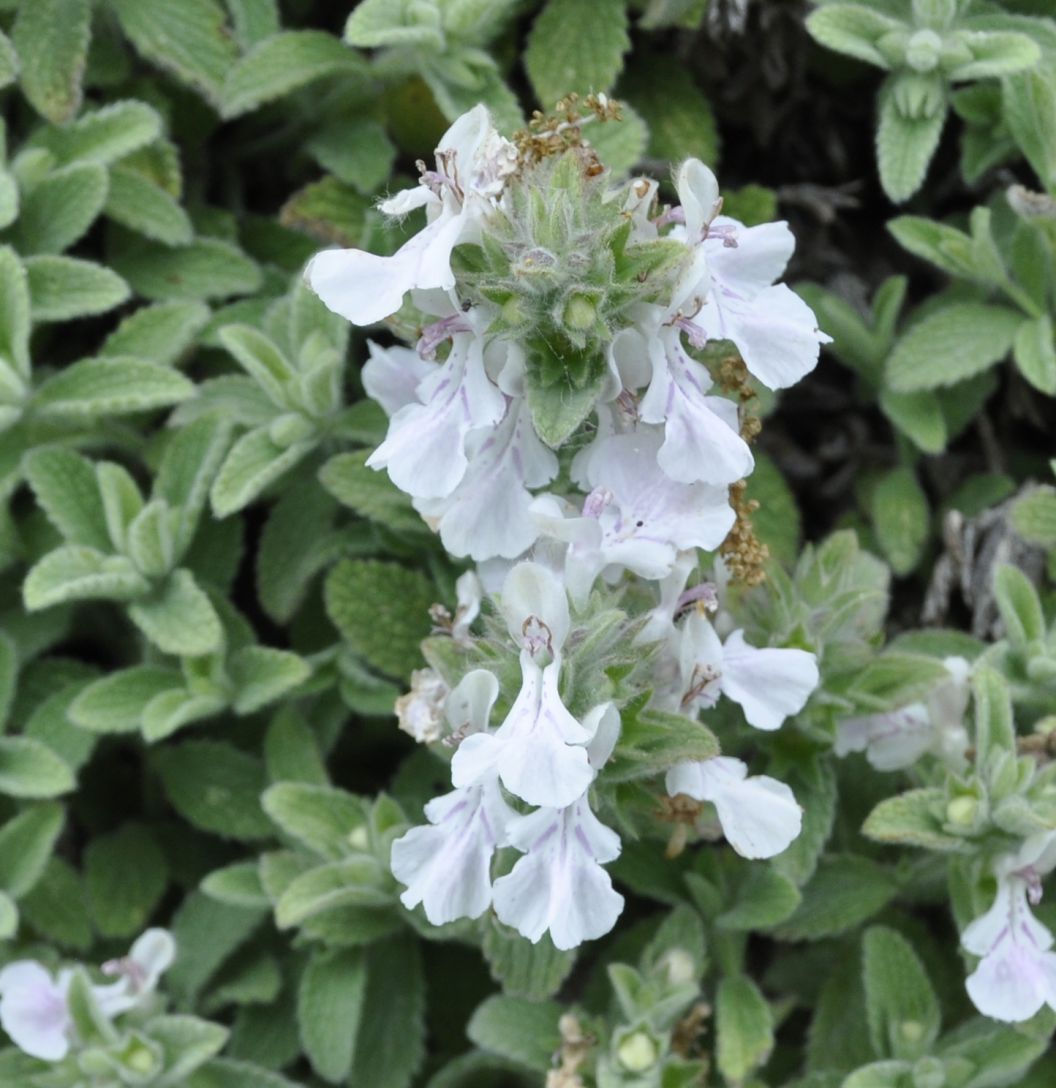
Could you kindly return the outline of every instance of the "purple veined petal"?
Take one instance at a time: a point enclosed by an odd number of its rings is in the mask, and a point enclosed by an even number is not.
[[[560,665],[557,660],[541,670],[526,650],[521,653],[522,687],[506,718],[495,734],[494,741],[499,753],[496,762],[499,776],[506,789],[529,804],[553,808],[565,807],[585,792],[594,776],[584,744],[591,740],[591,733],[572,716],[561,701],[556,684]]]
[[[786,286],[781,284],[765,288],[749,300],[715,288],[695,320],[710,338],[731,340],[738,347],[748,371],[770,390],[785,388],[796,383],[817,365],[821,344],[832,340],[818,329],[816,317],[808,305]]]
[[[692,610],[682,626],[679,649],[679,667],[681,679],[682,706],[692,713],[696,709],[708,709],[715,706],[723,689],[724,656],[722,643],[709,620],[701,611]]]
[[[841,757],[853,752],[865,752],[870,765],[881,771],[893,771],[910,766],[934,746],[935,733],[926,707],[919,702],[891,711],[845,719],[839,722],[833,752]]]
[[[369,360],[364,364],[361,373],[364,387],[368,395],[384,409],[387,415],[391,416],[406,405],[419,403],[416,392],[418,385],[436,369],[436,364],[421,359],[417,352],[405,347],[383,347],[368,339]]]
[[[515,815],[502,799],[493,780],[457,790],[430,803],[426,811],[431,824],[413,828],[392,844],[391,867],[395,878],[407,886],[400,899],[410,909],[421,903],[430,922],[437,926],[462,917],[478,918],[491,904],[490,866],[496,846],[505,839],[505,825]]]
[[[1001,947],[983,958],[966,981],[967,992],[978,1011],[996,1020],[1011,1023],[1022,1022],[1031,1018],[1046,1004],[1056,1009],[1056,953],[1041,952],[1007,941]]]
[[[471,334],[459,334],[446,362],[422,383],[417,393],[424,403],[407,404],[392,417],[386,439],[365,462],[371,468],[386,468],[394,483],[402,490],[416,498],[442,498],[450,495],[465,474],[468,464],[465,448],[467,436],[472,429],[496,425],[505,413],[505,399],[484,373],[479,341]]]
[[[461,741],[452,759],[451,768],[452,784],[459,789],[468,788],[477,784],[493,774],[503,750],[503,744],[494,734],[481,732],[471,734]]]
[[[529,488],[546,483],[556,475],[558,467],[557,457],[536,437],[523,403],[511,404],[505,420],[495,429],[470,438],[467,471],[455,490],[445,498],[424,501],[417,507],[424,516],[437,520],[441,538],[447,551],[455,556],[471,558],[479,562],[497,557],[518,558],[535,542],[540,530],[530,510],[533,496]]]
[[[665,424],[665,440],[658,453],[658,462],[662,470],[674,480],[684,483],[700,482],[720,486],[729,484],[750,474],[755,464],[751,452],[734,425],[716,411],[716,403],[724,399],[705,395],[709,382],[700,365],[686,355],[679,344],[677,329],[666,329],[651,346],[653,376],[639,409],[643,422]]]
[[[0,972],[0,1025],[19,1049],[33,1057],[52,1062],[63,1060],[69,1050],[69,1036],[73,1026],[67,1003],[68,978],[56,980],[41,964],[34,961],[16,961],[5,966]]]
[[[552,569],[538,562],[526,561],[517,564],[511,569],[504,582],[501,594],[501,608],[511,637],[520,645],[525,645],[525,628],[533,620],[541,622],[549,632],[549,650],[551,654],[559,653],[568,635],[570,622],[567,592],[562,577]]]
[[[707,239],[705,244],[714,291],[727,292],[742,298],[751,299],[774,283],[784,272],[795,248],[795,239],[786,222],[780,221],[749,227],[730,217],[719,216],[714,220],[715,236]]]
[[[745,643],[742,630],[731,632],[724,645],[721,684],[723,694],[740,705],[749,724],[758,729],[770,731],[777,729],[786,718],[801,711],[820,680],[815,654],[792,648],[755,648]]]

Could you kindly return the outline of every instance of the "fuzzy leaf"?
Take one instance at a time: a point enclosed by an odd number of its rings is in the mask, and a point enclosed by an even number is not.
[[[41,385],[34,398],[34,405],[42,414],[65,418],[79,418],[134,413],[174,405],[194,395],[195,385],[177,371],[167,367],[120,356],[84,360],[71,364]]]
[[[897,105],[895,95],[889,92],[880,94],[880,117],[876,137],[876,147],[880,179],[886,195],[896,203],[904,202],[918,190],[922,183],[940,138],[947,113],[945,106],[929,116],[910,118],[904,116]]]
[[[8,86],[17,79],[20,67],[18,56],[10,39],[6,34],[0,31],[0,88]]]
[[[278,0],[225,0],[229,11],[237,39],[243,50],[248,50],[261,41],[280,31],[281,23],[278,8]]]
[[[624,0],[551,0],[536,18],[528,37],[524,58],[525,65],[537,98],[544,110],[551,110],[558,100],[573,92],[609,92],[623,66],[623,56],[630,46],[627,30],[627,14]]]
[[[407,678],[421,660],[420,643],[430,632],[429,609],[436,596],[434,586],[420,573],[389,562],[345,559],[333,568],[325,583],[325,598],[327,613],[350,646],[375,667],[395,677]]]
[[[57,125],[63,124],[76,114],[82,102],[82,81],[91,33],[91,0],[22,0],[12,31],[12,42],[20,60],[22,90],[29,101],[42,116]]]
[[[1023,322],[1016,334],[1013,345],[1013,358],[1018,369],[1031,385],[1048,396],[1056,396],[1056,346],[1052,318],[1046,313]]]
[[[1028,577],[1019,568],[1007,563],[998,563],[994,569],[994,595],[1008,639],[1015,648],[1025,648],[1032,643],[1044,639],[1046,632],[1045,617],[1037,591]]]
[[[131,314],[107,337],[99,351],[99,356],[136,356],[162,366],[172,366],[186,352],[210,318],[209,308],[200,302],[173,301],[159,303],[138,309]]]
[[[871,499],[871,515],[877,538],[884,553],[896,574],[905,575],[912,571],[920,561],[928,536],[930,524],[930,514],[927,498],[911,469],[899,468],[887,473],[875,486]]]
[[[96,164],[82,163],[65,167],[50,174],[23,196],[17,222],[12,236],[19,251],[24,254],[59,254],[81,238],[99,215],[107,199],[108,179],[106,169]]]
[[[911,790],[883,800],[872,811],[863,825],[862,832],[867,837],[883,843],[906,845],[947,852],[968,852],[971,846],[963,839],[949,834],[943,830],[941,814],[945,807],[944,792],[937,787]]]
[[[361,194],[374,193],[390,176],[397,151],[382,124],[366,119],[325,126],[307,141],[305,148],[323,168],[343,183],[354,186]]]
[[[357,451],[339,454],[327,461],[319,473],[320,482],[336,499],[363,517],[381,524],[399,533],[421,532],[425,527],[421,517],[414,509],[409,498],[394,485],[386,474],[366,467],[365,462],[371,451]]]
[[[911,945],[899,933],[885,927],[876,926],[867,930],[863,938],[863,975],[871,1040],[878,1054],[911,1061],[929,1053],[940,1029],[940,1009],[926,970]]]
[[[25,474],[37,501],[50,521],[69,543],[82,545],[102,551],[110,551],[111,545],[106,516],[91,462],[75,452],[59,447],[49,447],[31,452],[24,461]]]
[[[364,1009],[364,998],[367,980],[365,958],[361,949],[345,950],[319,950],[313,954],[302,975],[298,991],[298,1021],[303,1048],[315,1072],[329,1082],[337,1084],[348,1077],[352,1065],[360,1022]]]
[[[162,134],[162,119],[153,107],[143,102],[129,100],[114,102],[98,110],[84,114],[72,123],[62,128],[44,127],[33,136],[30,146],[47,148],[60,164],[75,163],[92,163],[106,166],[153,142]]]
[[[348,854],[353,833],[363,830],[367,818],[364,803],[352,794],[332,787],[300,782],[279,782],[269,788],[261,799],[264,811],[284,833],[295,839],[308,850],[327,860],[339,860]]]
[[[13,797],[35,799],[52,798],[68,792],[75,787],[75,778],[69,765],[44,744],[28,737],[1,736],[0,741],[0,793]]]
[[[228,662],[229,673],[236,690],[233,706],[237,714],[249,714],[272,702],[307,679],[312,670],[303,658],[290,652],[259,646],[241,648]]]
[[[887,365],[887,379],[892,389],[905,392],[949,386],[980,373],[1002,360],[1011,348],[1022,319],[1021,313],[1006,307],[979,303],[957,302],[933,311],[919,321],[898,341]]]
[[[1056,188],[1056,75],[1049,66],[1040,66],[1033,71],[1018,74],[1002,81],[1002,102],[1005,121],[1015,140],[1045,188],[1051,191]]]
[[[648,157],[675,164],[690,155],[712,166],[717,164],[720,144],[718,131],[710,103],[685,68],[664,63],[657,55],[638,56],[619,86],[619,95],[627,99],[644,120],[648,128]]]
[[[13,365],[15,372],[24,379],[30,376],[28,345],[30,330],[30,301],[28,277],[25,269],[14,250],[4,245],[0,250],[0,358]]]
[[[111,672],[83,688],[69,708],[70,719],[79,727],[97,733],[113,733],[132,732],[139,728],[144,709],[157,696],[168,691],[182,688],[183,679],[178,670],[145,664]]]
[[[900,24],[894,19],[862,4],[844,3],[834,3],[812,12],[806,22],[807,29],[813,38],[821,44],[833,50],[885,69],[890,67],[889,59],[875,46],[877,41],[898,28]]]
[[[471,1041],[481,1048],[540,1073],[545,1073],[551,1066],[551,1055],[560,1048],[561,1042],[557,1024],[563,1009],[553,1001],[535,1002],[509,996],[493,995],[485,1000],[474,1012],[466,1030]]]
[[[112,264],[128,281],[139,295],[151,300],[215,300],[254,292],[261,286],[261,272],[258,265],[233,243],[215,238],[201,238],[184,246],[168,246],[129,234],[111,255]]]
[[[150,640],[165,653],[193,656],[214,652],[220,646],[221,634],[220,622],[208,597],[197,584],[188,570],[177,570],[166,579],[162,587],[149,597],[140,597],[129,608],[130,617]]]
[[[723,978],[719,983],[716,1000],[717,1066],[729,1082],[741,1083],[750,1072],[765,1062],[774,1044],[774,1025],[772,1011],[755,983],[744,974]]]
[[[416,5],[399,0],[361,0],[349,16],[344,29],[344,38],[349,44],[362,48],[409,45],[441,50],[444,45],[439,13],[432,4]]]
[[[537,943],[530,943],[494,919],[490,919],[484,932],[482,950],[494,980],[501,983],[504,995],[538,1001],[555,994],[576,964],[576,950],[558,950],[547,934]]]
[[[127,823],[115,831],[95,838],[88,844],[83,857],[84,875],[89,907],[96,929],[104,937],[130,937],[142,932],[168,883],[168,868],[160,848],[147,828],[143,824]]]
[[[26,258],[25,265],[30,293],[32,317],[35,322],[61,321],[107,312],[125,301],[130,295],[129,285],[118,274],[103,265],[70,257],[45,255]]]
[[[940,453],[945,449],[948,437],[946,423],[941,404],[936,394],[930,390],[923,390],[911,393],[898,393],[885,389],[880,392],[880,408],[894,426],[911,440],[918,448],[927,453]]]
[[[891,874],[876,863],[865,858],[851,855],[840,855],[822,860],[813,878],[803,889],[803,898],[795,913],[774,931],[781,940],[815,940],[845,932],[871,917],[893,897],[897,886]]]
[[[219,902],[237,906],[269,908],[270,902],[261,883],[257,861],[249,861],[236,863],[213,871],[202,881],[201,888],[205,894]]]
[[[224,518],[246,506],[312,451],[315,445],[314,440],[296,442],[286,447],[277,445],[270,436],[269,427],[259,427],[241,436],[230,450],[212,485],[210,498],[214,516]]]
[[[65,948],[71,948],[83,954],[90,948],[94,938],[91,922],[84,908],[85,894],[79,873],[68,863],[57,857],[50,857],[41,875],[19,902],[21,915],[29,926],[47,940]],[[0,829],[0,844],[4,834]],[[0,859],[4,848],[0,845]]]
[[[23,597],[26,609],[32,611],[75,600],[99,599],[129,601],[149,592],[149,584],[126,558],[107,555],[92,548],[76,545],[66,545],[48,553],[31,568],[23,586]]]
[[[1048,548],[1056,548],[1056,490],[1050,487],[1041,487],[1027,493],[1017,500],[1013,508],[1011,517],[1014,528],[1024,539]]]
[[[356,76],[363,78],[367,72],[363,60],[336,37],[319,30],[283,31],[258,43],[228,72],[221,91],[222,114],[226,117],[238,116],[322,78],[341,74],[343,85]]]
[[[105,207],[106,214],[113,220],[136,232],[165,245],[176,246],[191,244],[194,232],[190,219],[176,199],[163,188],[138,172],[118,166],[111,171],[109,193]]]
[[[60,804],[46,803],[26,808],[0,827],[0,887],[15,899],[19,899],[31,890],[43,874],[55,844],[63,828],[64,813]]]

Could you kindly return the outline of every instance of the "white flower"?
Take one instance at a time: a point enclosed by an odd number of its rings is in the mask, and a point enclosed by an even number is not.
[[[459,243],[476,241],[484,218],[493,210],[507,177],[517,168],[516,149],[495,131],[485,106],[479,105],[456,120],[442,138],[436,152],[436,171],[423,171],[421,184],[380,204],[382,212],[400,216],[424,205],[429,223],[389,258],[354,249],[330,250],[315,255],[305,273],[311,287],[329,308],[357,325],[371,325],[398,310],[406,293],[414,288],[452,290],[456,282],[450,266],[451,252]]]
[[[428,744],[439,740],[442,735],[443,708],[450,689],[438,673],[429,668],[412,671],[410,691],[396,699],[395,706],[398,727],[415,739],[419,743]]]
[[[548,930],[557,949],[570,949],[610,931],[622,910],[624,898],[612,888],[612,880],[600,863],[614,860],[620,853],[620,838],[595,818],[584,795],[563,809],[543,808],[514,820],[509,832],[511,844],[525,852],[507,875],[496,880],[493,893],[496,915],[535,944]]]
[[[968,735],[963,723],[970,695],[969,678],[970,664],[962,657],[950,657],[943,660],[949,676],[935,687],[924,702],[915,702],[891,711],[845,719],[839,723],[834,751],[837,756],[844,756],[851,752],[865,751],[867,760],[878,771],[892,771],[910,766],[926,753],[933,752],[954,769],[963,766],[968,743]]]
[[[570,624],[567,595],[561,576],[537,562],[522,562],[509,571],[500,600],[511,636],[521,646],[522,687],[506,718],[494,734],[478,734],[465,739],[452,760],[452,779],[457,788],[482,777],[488,768],[495,767],[505,788],[531,805],[564,808],[583,793],[593,777],[585,745],[591,740],[607,707],[594,707],[580,724],[563,705],[558,688],[562,649]]]
[[[429,802],[424,808],[429,824],[412,828],[393,843],[390,860],[393,874],[406,888],[400,899],[409,910],[422,902],[428,921],[437,926],[462,917],[477,918],[491,904],[491,863],[496,848],[507,843],[506,827],[515,814],[503,798],[494,769],[485,768],[481,775],[453,791]],[[464,677],[448,698],[446,712],[456,737],[485,730],[498,692],[498,682],[488,670],[473,670]]]
[[[386,438],[365,463],[375,469],[386,468],[395,485],[414,498],[429,499],[450,496],[465,475],[469,463],[466,451],[467,436],[473,429],[497,425],[506,411],[506,399],[488,377],[483,359],[484,341],[477,328],[453,333],[450,353],[442,365],[434,368],[417,387],[416,399],[403,405],[391,418]]]
[[[665,785],[669,795],[683,794],[696,800],[713,802],[726,839],[737,853],[748,859],[770,858],[784,851],[799,834],[802,826],[802,811],[789,787],[784,783],[765,775],[749,777],[747,765],[743,761],[727,757],[716,757],[708,760],[678,764],[667,772]]]
[[[472,435],[466,447],[467,469],[453,492],[441,497],[415,499],[415,506],[419,513],[437,527],[446,550],[452,555],[471,558],[479,562],[498,557],[510,559],[521,556],[534,542],[540,531],[530,512],[533,497],[529,489],[548,483],[558,472],[556,455],[542,443],[533,429],[527,403],[523,400],[509,401],[504,419],[493,429],[481,429]]]
[[[456,609],[450,631],[455,642],[461,645],[469,645],[471,641],[470,632],[472,625],[479,615],[483,599],[484,588],[479,577],[475,571],[466,571],[456,581]]]
[[[73,1022],[68,1005],[68,992],[73,976],[73,970],[63,968],[55,977],[36,961],[24,960],[11,963],[0,970],[0,1025],[21,1050],[33,1057],[52,1062],[61,1060],[69,1053]],[[175,942],[168,930],[149,929],[137,939],[127,956],[102,965],[103,973],[118,978],[113,984],[90,987],[100,1012],[109,1019],[145,1002],[154,991],[161,975],[173,962],[176,950]]]
[[[390,417],[406,405],[418,403],[416,391],[419,384],[437,370],[436,364],[423,360],[415,350],[400,346],[385,348],[368,339],[369,360],[363,365],[361,373],[364,388],[368,395],[380,405]]]
[[[19,1049],[33,1057],[52,1062],[62,1060],[69,1051],[69,1037],[73,1026],[67,1003],[67,994],[72,976],[69,970],[61,971],[55,979],[41,964],[34,961],[16,961],[0,969],[0,1025]]]
[[[965,949],[982,958],[966,983],[970,998],[981,1013],[1004,1022],[1021,1022],[1032,1017],[1046,1004],[1056,1011],[1056,953],[1052,952],[1053,935],[1031,912],[1029,902],[1037,903],[1041,897],[1040,875],[1056,865],[1056,832],[1041,832],[1026,840],[1019,852],[1000,857],[995,866],[998,883],[997,893],[990,909],[966,928],[960,940]]]
[[[710,621],[699,611],[693,610],[687,618],[681,632],[680,665],[683,689],[683,708],[714,707],[721,693],[740,705],[749,725],[768,732],[779,728],[785,718],[802,710],[819,681],[816,659],[812,653],[792,648],[756,648],[745,643],[742,630],[734,630],[722,644]]]
[[[611,435],[604,439],[586,465],[587,485],[592,489],[584,503],[581,517],[565,517],[556,499],[544,495],[533,507],[547,532],[569,542],[565,564],[566,580],[574,603],[584,603],[598,574],[608,569],[617,573],[625,569],[649,580],[662,580],[672,572],[680,550],[696,548],[715,549],[724,540],[735,520],[726,488],[675,482],[658,468],[657,455],[662,439],[658,430],[643,427],[632,433]]]

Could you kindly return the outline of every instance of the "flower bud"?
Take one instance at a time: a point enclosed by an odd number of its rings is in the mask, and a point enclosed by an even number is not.
[[[924,29],[914,33],[909,40],[906,47],[905,60],[909,67],[920,73],[926,73],[935,69],[938,65],[942,51],[943,43],[941,38],[934,30]]]
[[[946,819],[949,824],[959,828],[967,829],[975,825],[979,807],[979,799],[966,795],[954,798],[947,804],[946,813]]]
[[[644,1029],[630,1031],[617,1045],[616,1054],[619,1064],[628,1072],[640,1074],[653,1067],[659,1059],[659,1048],[656,1040]]]
[[[564,324],[570,329],[579,332],[584,332],[590,329],[595,323],[597,319],[597,311],[592,301],[584,295],[573,295],[566,304],[562,315]]]

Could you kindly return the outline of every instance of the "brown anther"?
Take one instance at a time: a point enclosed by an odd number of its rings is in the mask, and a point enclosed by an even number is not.
[[[671,1047],[676,1054],[687,1059],[698,1055],[700,1050],[700,1039],[704,1032],[705,1026],[712,1013],[712,1007],[707,1003],[702,1001],[694,1004],[683,1018],[676,1024],[672,1034]]]

